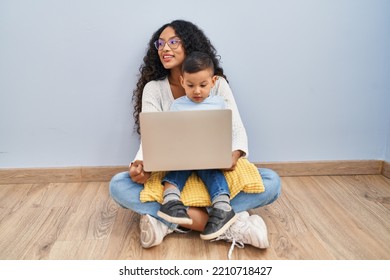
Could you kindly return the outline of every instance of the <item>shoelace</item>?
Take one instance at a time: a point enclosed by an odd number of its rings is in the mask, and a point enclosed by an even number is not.
[[[230,260],[234,249],[237,245],[238,248],[244,248],[244,243],[241,241],[237,240],[237,237],[229,230],[226,231],[226,232],[215,239],[210,241],[212,242],[220,240],[225,240],[229,242],[232,242],[232,244],[229,250],[228,255],[228,259]]]

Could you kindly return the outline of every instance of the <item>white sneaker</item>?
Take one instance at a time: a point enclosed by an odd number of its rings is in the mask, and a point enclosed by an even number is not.
[[[140,237],[141,245],[145,248],[149,248],[161,244],[165,236],[173,232],[173,230],[169,229],[168,226],[163,223],[155,218],[150,216],[146,214],[141,216],[140,223],[140,231],[141,229]]]
[[[267,233],[267,228],[265,223],[261,217],[257,215],[249,215],[249,213],[245,211],[237,214],[238,218],[234,224],[224,233],[212,241],[223,240],[233,243],[229,251],[228,256],[230,260],[231,255],[235,246],[242,248],[244,247],[244,244],[248,244],[258,248],[264,249],[269,247],[269,243]]]

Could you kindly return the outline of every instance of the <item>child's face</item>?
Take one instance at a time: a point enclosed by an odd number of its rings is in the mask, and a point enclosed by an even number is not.
[[[210,69],[206,69],[195,73],[188,73],[184,72],[180,78],[182,86],[185,90],[187,97],[191,99],[194,103],[200,103],[204,101],[209,95],[211,89],[215,84],[217,77],[213,75],[212,71]]]

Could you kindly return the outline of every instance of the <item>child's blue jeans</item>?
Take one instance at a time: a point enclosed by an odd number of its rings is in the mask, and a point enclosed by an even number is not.
[[[230,198],[230,193],[228,185],[224,175],[222,171],[217,169],[208,169],[206,170],[190,170],[172,171],[168,172],[162,180],[162,183],[167,182],[175,186],[182,192],[186,182],[193,172],[195,172],[205,185],[207,188],[212,202],[218,195],[228,195]]]

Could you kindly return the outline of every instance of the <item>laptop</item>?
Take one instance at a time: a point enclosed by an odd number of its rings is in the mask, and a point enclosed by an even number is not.
[[[231,167],[232,161],[232,112],[229,108],[220,110],[177,111],[167,112],[140,112],[140,127],[143,155],[144,171],[150,171],[198,170],[201,169],[221,169]]]

